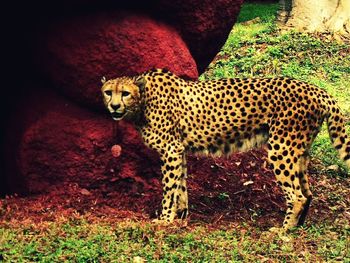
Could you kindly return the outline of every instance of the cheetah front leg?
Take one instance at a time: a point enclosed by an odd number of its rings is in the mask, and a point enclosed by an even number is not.
[[[161,169],[163,176],[162,180],[163,190],[162,211],[158,221],[165,223],[169,223],[173,222],[179,210],[187,210],[187,192],[185,180],[185,173],[183,170],[183,164],[184,154],[183,147],[176,145],[167,145],[167,150],[161,155],[161,159],[163,163]]]

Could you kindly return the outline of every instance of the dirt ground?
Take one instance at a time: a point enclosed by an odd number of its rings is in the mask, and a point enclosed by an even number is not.
[[[202,222],[214,224],[228,222],[237,222],[246,221],[264,229],[282,223],[285,209],[284,201],[281,190],[275,182],[273,174],[266,167],[266,153],[262,148],[245,153],[239,153],[227,158],[220,158],[188,156],[189,177],[188,181],[190,213],[189,222]],[[135,176],[133,172],[129,174],[124,166],[123,174],[94,178],[80,183],[67,181],[63,181],[52,185],[48,184],[45,191],[25,196],[9,196],[4,199],[0,199],[0,225],[5,223],[27,221],[36,222],[53,221],[59,217],[68,217],[76,214],[113,221],[126,219],[143,220],[148,220],[156,217],[156,212],[160,210],[161,195],[160,168],[146,169]],[[320,180],[320,176],[315,169],[310,168],[311,177],[310,181],[311,185],[316,186],[314,202],[311,207],[309,217],[314,222],[326,219],[333,220],[340,214],[350,217],[349,208],[349,191],[344,193],[348,198],[335,200],[329,193],[333,191],[341,193],[338,186],[340,180],[333,178]],[[345,189],[350,189],[348,180],[346,185],[341,185]]]

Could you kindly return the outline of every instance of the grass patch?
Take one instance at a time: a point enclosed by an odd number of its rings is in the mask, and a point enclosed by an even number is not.
[[[240,26],[240,23],[252,20],[258,17],[260,18],[263,23],[268,23],[273,24],[275,20],[276,14],[279,8],[279,4],[269,4],[249,3],[245,3],[242,7],[238,16],[237,21],[238,24],[235,25],[235,27]]]
[[[266,234],[257,228],[248,230],[246,225],[227,226],[220,229],[211,229],[206,225],[198,225],[193,228],[162,228],[146,223],[124,222],[113,225],[100,223],[88,222],[83,218],[77,218],[73,220],[64,220],[60,222],[38,224],[34,226],[23,226],[15,228],[0,228],[0,255],[4,261],[13,262],[134,262],[177,262],[226,262],[230,260],[236,262],[257,261],[255,260],[266,261],[270,260],[282,262],[311,261],[319,261],[346,260],[350,259],[348,239],[349,229],[345,229],[323,226],[317,228],[299,229],[293,233],[288,241],[284,241],[274,234]]]
[[[336,170],[327,170],[328,175],[339,175],[345,177],[347,177],[349,170],[345,165],[338,157],[338,153],[334,148],[331,143],[326,125],[323,125],[322,129],[318,136],[314,142],[310,150],[310,154],[315,158],[320,159],[325,167],[329,167],[335,165],[336,165],[340,168]],[[350,124],[348,124],[346,128],[348,134],[350,134]]]

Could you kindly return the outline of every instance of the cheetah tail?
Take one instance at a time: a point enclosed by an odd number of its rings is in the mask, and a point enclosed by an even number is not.
[[[339,109],[335,106],[330,109],[329,114],[327,121],[329,134],[334,147],[339,152],[340,158],[344,161],[346,165],[350,168],[350,139],[345,130],[345,119],[343,115],[341,114]]]

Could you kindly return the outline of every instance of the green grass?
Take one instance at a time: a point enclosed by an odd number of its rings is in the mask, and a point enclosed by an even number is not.
[[[36,226],[23,226],[0,229],[0,254],[4,261],[13,262],[131,262],[142,259],[148,262],[242,262],[270,260],[268,262],[315,262],[320,260],[331,261],[341,260],[346,261],[350,260],[349,235],[349,228],[345,229],[327,226],[322,226],[317,228],[301,229],[290,235],[289,240],[283,240],[275,235],[265,233],[258,229],[247,229],[247,225],[226,226],[219,229],[211,229],[210,226],[201,225],[191,228],[161,228],[150,224],[130,222],[125,222],[112,225],[104,223],[88,222],[82,218],[76,218],[72,220],[65,220],[58,222],[37,224]]]
[[[237,21],[238,24],[235,25],[235,28],[240,26],[240,23],[252,20],[258,17],[260,18],[262,22],[267,23],[274,24],[276,13],[277,12],[279,7],[278,4],[265,4],[249,3],[245,3],[242,7],[239,15]]]
[[[245,4],[238,19],[239,23],[235,25],[224,46],[217,57],[204,74],[199,77],[203,80],[226,77],[265,77],[286,76],[311,83],[325,90],[335,98],[346,117],[350,120],[350,45],[346,43],[339,43],[333,40],[331,36],[324,34],[310,34],[294,32],[281,32],[274,23],[275,16],[278,6],[277,4]],[[324,125],[321,132],[317,138],[312,148],[311,155],[319,159],[326,165],[337,164],[344,173],[350,172],[342,162],[338,160],[337,154],[331,145]],[[261,18],[257,22],[249,23],[245,22],[256,18],[257,16]],[[350,124],[348,120],[347,129],[349,131]]]

